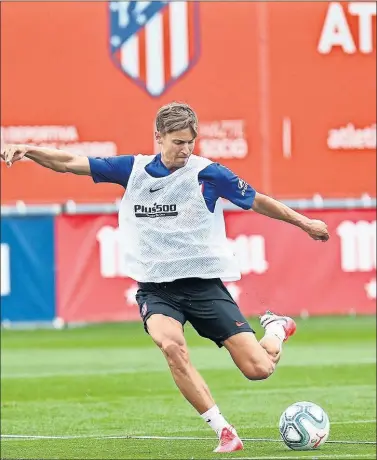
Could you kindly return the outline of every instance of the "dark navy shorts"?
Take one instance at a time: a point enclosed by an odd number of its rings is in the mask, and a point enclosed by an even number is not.
[[[201,336],[211,340],[221,347],[224,341],[230,337],[241,332],[254,332],[241,312],[239,308],[220,279],[187,278],[163,283],[139,283],[136,299],[138,303],[146,332],[148,332],[146,322],[152,314],[161,314],[173,318],[184,326],[187,320]]]

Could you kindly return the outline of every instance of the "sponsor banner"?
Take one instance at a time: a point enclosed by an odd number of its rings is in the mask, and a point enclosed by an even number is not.
[[[201,122],[199,127],[198,148],[199,155],[210,159],[214,161],[225,159],[244,159],[248,154],[248,147],[244,124],[244,120],[219,120],[221,121],[205,122]]]
[[[52,217],[1,217],[1,321],[21,321],[51,321],[55,316],[55,271],[54,248],[54,226]]]
[[[76,126],[8,126],[6,127],[1,127],[1,139],[3,143],[22,144],[31,144],[42,147],[55,148],[66,150],[77,155],[92,157],[104,157],[115,156],[117,153],[117,147],[113,142],[87,141],[82,141],[79,136],[78,130]],[[23,161],[31,161],[27,158],[23,158]]]
[[[354,211],[318,211],[307,213],[310,217],[324,219],[328,224],[332,238],[326,244],[310,239],[301,229],[251,212],[230,212],[225,215],[228,235],[240,264],[242,280],[225,284],[245,315],[257,315],[268,309],[290,315],[355,314],[375,314],[376,284],[376,216],[374,210]],[[137,283],[124,275],[120,233],[115,215],[101,216],[58,216],[56,224],[58,281],[57,286],[57,315],[68,322],[136,320],[140,318],[135,298]]]
[[[110,156],[118,154],[154,154],[153,128],[156,112],[160,106],[173,100],[189,102],[197,112],[201,125],[195,153],[222,163],[259,190],[281,198],[311,197],[318,193],[325,197],[361,196],[364,192],[375,197],[376,49],[376,2],[127,2],[5,2],[2,6],[1,22],[2,40],[2,139],[11,142],[26,142],[60,147],[82,155],[95,156]],[[122,187],[112,184],[95,185],[90,179],[67,174],[56,174],[29,161],[25,161],[8,171],[2,161],[2,202],[10,203],[20,200],[30,203],[62,202],[72,199],[79,202],[99,202],[112,201],[122,196]],[[25,68],[33,68],[33,72],[25,72]]]
[[[330,129],[328,133],[327,144],[328,148],[334,150],[370,149],[375,150],[376,148],[376,124],[362,128],[356,128],[352,123],[348,123],[346,126],[333,129]]]

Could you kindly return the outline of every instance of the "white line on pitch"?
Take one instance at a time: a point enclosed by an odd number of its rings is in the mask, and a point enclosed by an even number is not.
[[[339,421],[331,422],[331,425],[335,425],[354,424],[361,424],[376,423],[376,419],[369,419],[367,420],[358,420],[350,421],[352,420],[344,421]]]
[[[357,459],[362,458],[375,458],[375,454],[343,454],[339,455],[325,454],[321,454],[318,452],[314,453],[313,452],[313,456],[282,456],[248,457],[236,457],[239,460],[278,460],[295,459],[293,460],[302,459],[313,459],[317,460],[324,459],[338,459],[353,458]],[[221,457],[224,460],[234,460],[235,456],[231,458]]]
[[[89,438],[94,439],[125,439],[148,440],[203,440],[210,441],[218,438],[210,437],[171,436],[154,436],[110,435],[88,435],[66,436],[55,436],[33,435],[1,435],[1,440],[39,440],[37,439],[51,440],[53,439],[58,440],[81,439]],[[330,440],[326,443],[341,444],[355,444],[359,445],[363,444],[376,445],[375,441],[342,440],[341,440]],[[240,438],[244,441],[257,442],[277,442],[279,443],[284,442],[280,439],[272,438]]]

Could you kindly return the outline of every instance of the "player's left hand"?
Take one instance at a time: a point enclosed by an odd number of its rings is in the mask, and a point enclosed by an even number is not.
[[[311,238],[315,240],[319,240],[323,242],[325,242],[329,239],[330,235],[329,235],[326,223],[320,220],[316,220],[314,219],[309,221],[307,225],[305,226],[305,230]]]

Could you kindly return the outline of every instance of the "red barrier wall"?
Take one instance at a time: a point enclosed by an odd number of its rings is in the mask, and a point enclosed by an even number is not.
[[[326,244],[312,240],[298,228],[265,217],[252,212],[227,212],[226,217],[227,232],[234,245],[234,250],[239,259],[243,276],[240,281],[226,284],[246,316],[259,314],[268,308],[290,315],[297,315],[307,312],[311,315],[356,313],[361,314],[375,314],[376,286],[376,213],[371,210],[353,211],[314,211],[305,213],[314,218],[324,219],[328,224],[332,238]],[[134,298],[137,283],[122,275],[122,260],[118,245],[119,235],[116,215],[101,216],[59,216],[56,221],[57,305],[57,315],[68,322],[134,320],[140,318]]]

